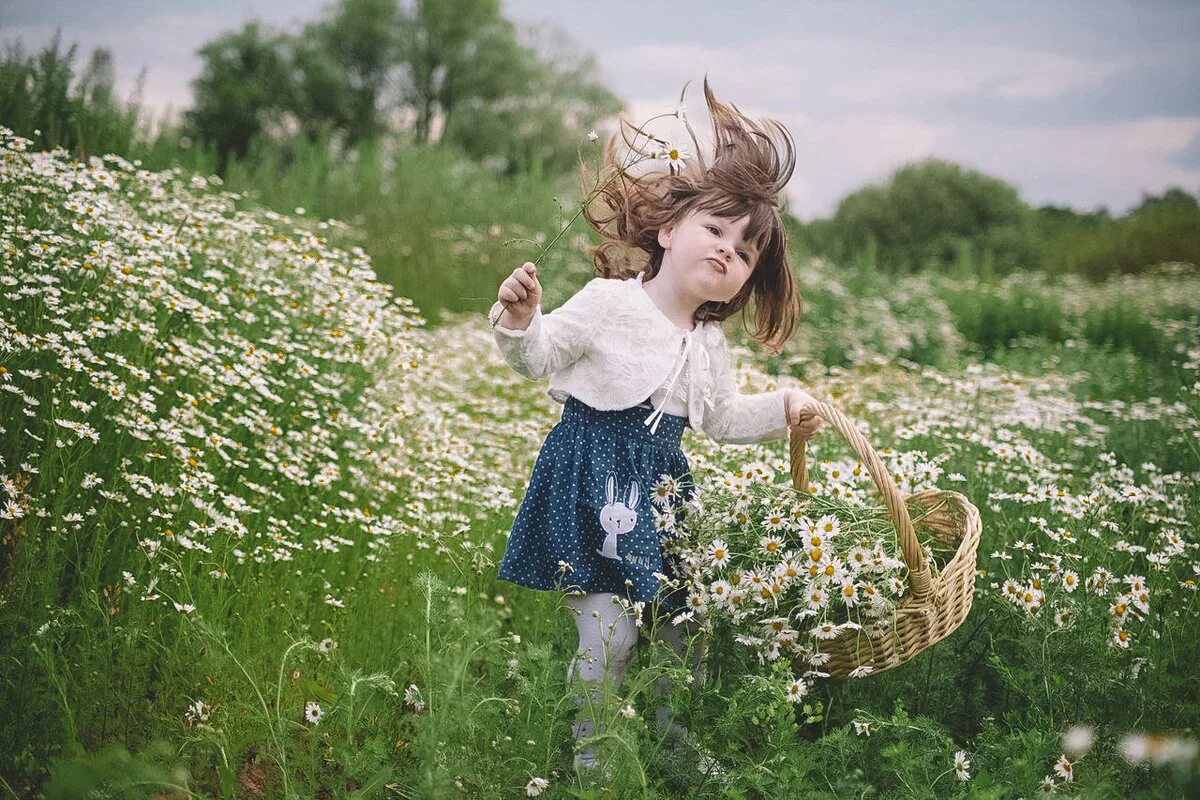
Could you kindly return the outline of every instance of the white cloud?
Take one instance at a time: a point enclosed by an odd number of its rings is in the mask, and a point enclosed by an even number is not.
[[[1185,118],[1156,117],[1119,124],[1049,128],[999,128],[992,126],[964,126],[944,148],[944,156],[998,176],[1018,185],[1024,198],[1032,204],[1065,204],[1081,208],[1107,203],[1113,213],[1122,213],[1140,200],[1141,192],[1160,193],[1171,185],[1181,185],[1193,193],[1200,189],[1200,170],[1186,170],[1172,163],[1172,156],[1185,148],[1200,131],[1200,116]]]

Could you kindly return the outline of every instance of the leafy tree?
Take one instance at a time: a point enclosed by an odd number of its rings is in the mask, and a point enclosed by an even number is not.
[[[27,56],[19,40],[9,43],[0,65],[0,122],[33,141],[36,148],[47,149],[61,146],[79,157],[110,152],[127,154],[136,138],[139,118],[138,97],[142,80],[139,75],[138,87],[127,104],[115,96],[112,53],[103,47],[94,50],[83,72],[75,80],[74,67],[78,46],[73,45],[62,53],[60,30],[52,39],[38,54]]]
[[[281,112],[294,104],[296,91],[291,72],[287,35],[264,31],[257,21],[250,21],[241,31],[225,34],[201,47],[199,54],[205,63],[201,75],[192,82],[196,105],[186,113],[189,126],[197,138],[217,144],[218,170],[223,173],[231,156],[245,157],[252,139],[263,131],[268,124],[281,116]]]
[[[961,258],[965,248],[978,256],[993,258],[997,267],[1009,269],[1034,265],[1038,258],[1038,244],[1032,214],[1014,187],[1000,179],[941,160],[930,159],[901,166],[884,185],[868,186],[843,198],[830,224],[822,233],[835,258],[851,259],[874,247],[880,267],[897,271],[914,271],[927,266],[946,267]]]
[[[387,95],[398,69],[402,14],[395,0],[341,0],[328,18],[307,26],[302,37],[293,44],[293,58],[300,86],[294,111],[302,122],[326,123],[345,132],[347,145],[375,137],[386,128],[381,116],[382,105],[395,103]]]
[[[408,72],[403,99],[415,112],[415,139],[420,144],[433,140],[434,120],[441,115],[445,128],[460,105],[476,100],[488,100],[503,96],[506,83],[512,79],[504,73],[505,68],[522,68],[511,22],[501,16],[499,0],[416,0],[412,11],[401,20],[401,58]]]
[[[478,161],[497,160],[509,173],[537,167],[561,172],[574,164],[578,146],[588,128],[620,107],[617,98],[598,81],[595,61],[559,30],[530,28],[521,34],[501,13],[499,0],[416,0],[409,5],[393,0],[341,0],[326,17],[305,27],[301,35],[265,34],[256,22],[207,44],[200,52],[206,66],[194,84],[197,104],[188,117],[198,139],[216,143],[222,174],[229,157],[246,157],[250,141],[275,122],[290,121],[312,141],[326,138],[345,147],[374,138],[397,124],[410,126],[417,145],[439,141],[454,145]]]
[[[1048,268],[1072,271],[1097,279],[1120,273],[1134,273],[1163,262],[1186,262],[1200,265],[1200,205],[1195,197],[1179,187],[1172,187],[1160,196],[1143,195],[1141,203],[1127,214],[1098,226],[1075,225],[1060,231],[1056,237],[1048,241],[1047,252]]]
[[[495,77],[490,99],[482,94],[460,105],[447,124],[444,137],[458,144],[466,152],[477,159],[498,158],[510,173],[540,169],[556,173],[568,170],[575,165],[579,146],[589,129],[601,119],[616,113],[621,101],[595,78],[599,72],[595,59],[561,30],[544,26],[521,31],[523,42],[512,41],[507,50],[498,48],[476,62],[473,69],[480,79],[489,74]]]

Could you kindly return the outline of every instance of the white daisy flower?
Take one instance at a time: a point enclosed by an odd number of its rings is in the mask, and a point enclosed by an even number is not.
[[[726,565],[730,559],[730,555],[727,544],[721,539],[716,539],[709,544],[707,554],[713,565],[720,567]]]
[[[859,600],[857,590],[857,586],[855,582],[852,578],[847,577],[842,580],[838,593],[839,599],[846,605],[851,607],[857,605]]]
[[[813,587],[808,591],[805,600],[810,610],[817,611],[824,607],[828,601],[828,594],[822,587]]]
[[[832,515],[824,515],[816,521],[816,531],[829,539],[838,535],[840,528],[840,522],[836,516]]]
[[[794,679],[789,684],[787,690],[787,697],[790,702],[799,702],[807,692],[809,687],[806,683],[798,679]]]
[[[661,509],[667,508],[678,495],[679,491],[678,481],[668,474],[665,473],[660,475],[658,480],[652,485],[650,493],[650,499],[653,504]]]
[[[785,556],[783,561],[776,565],[773,571],[773,575],[788,583],[801,577],[801,566],[790,556]]]
[[[658,157],[667,162],[668,166],[672,172],[680,171],[686,166],[685,161],[691,157],[690,151],[685,147],[681,145],[675,145],[667,143],[659,153]]]
[[[851,570],[857,572],[866,569],[872,565],[872,560],[871,551],[864,547],[860,546],[856,546],[851,549],[847,555],[847,563]]]
[[[772,535],[767,535],[760,538],[760,546],[763,552],[769,556],[776,556],[781,553],[783,546],[783,542],[778,536]]]
[[[185,715],[188,722],[205,721],[209,719],[211,710],[209,706],[201,700],[195,700],[188,708]]]
[[[762,519],[762,524],[768,531],[777,531],[783,529],[787,526],[787,517],[784,510],[779,507],[772,507]]]
[[[970,764],[965,752],[960,750],[954,753],[954,769],[958,778],[963,781],[969,780],[970,776],[969,770]]]
[[[810,630],[810,634],[816,638],[824,640],[829,640],[835,638],[838,634],[838,626],[831,622],[826,622],[817,626]]]
[[[305,705],[305,720],[312,725],[317,725],[322,717],[324,712],[318,702],[310,701]]]
[[[725,605],[728,601],[732,588],[728,581],[722,579],[713,582],[709,588],[709,592],[710,596],[717,605],[721,606]]]
[[[533,776],[525,786],[527,796],[532,797],[538,796],[548,787],[549,783],[546,779],[539,776]]]

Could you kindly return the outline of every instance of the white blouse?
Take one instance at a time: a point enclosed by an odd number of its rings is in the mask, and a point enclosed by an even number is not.
[[[725,335],[717,323],[705,320],[689,331],[674,324],[642,288],[643,273],[627,279],[594,277],[556,309],[543,315],[539,304],[527,328],[518,331],[494,323],[492,330],[497,345],[512,368],[532,381],[549,377],[548,395],[562,404],[569,395],[600,411],[631,408],[651,398],[654,408],[644,421],[653,430],[662,414],[676,408],[692,427],[719,442],[750,443],[788,437],[784,389],[745,395],[738,390]],[[504,307],[498,300],[488,312],[489,323],[499,319]]]

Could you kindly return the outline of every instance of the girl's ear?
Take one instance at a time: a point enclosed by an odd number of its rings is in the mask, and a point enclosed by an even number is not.
[[[674,222],[669,224],[659,229],[657,236],[659,245],[665,249],[669,249],[670,242],[675,226]]]

